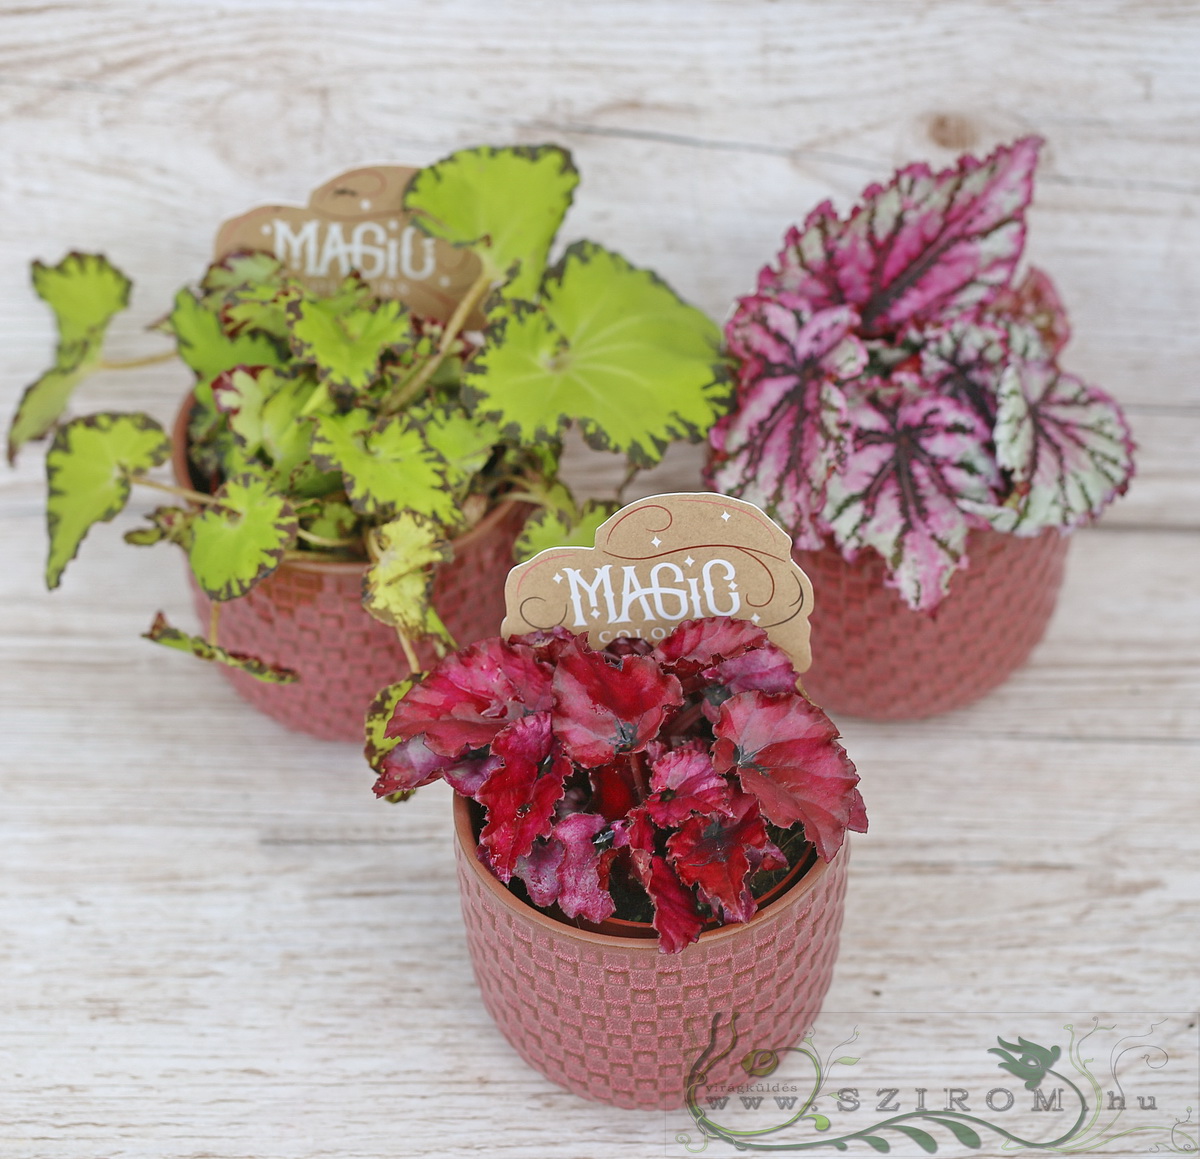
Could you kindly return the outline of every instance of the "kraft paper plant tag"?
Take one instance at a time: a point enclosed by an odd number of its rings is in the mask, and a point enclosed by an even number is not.
[[[400,299],[418,314],[446,320],[479,274],[479,259],[469,251],[424,235],[401,208],[403,192],[416,169],[396,166],[377,166],[351,170],[324,184],[311,195],[307,207],[272,205],[259,207],[222,223],[213,249],[216,261],[240,249],[272,252],[288,270],[320,294],[332,293],[352,270],[357,270],[380,296]]]
[[[594,548],[562,547],[548,549],[510,571],[505,590],[507,613],[500,630],[503,637],[559,625],[577,633],[587,629],[591,646],[600,648],[622,635],[657,641],[666,637],[681,620],[717,615],[745,618],[761,626],[792,658],[798,673],[810,667],[809,622],[814,597],[809,579],[791,558],[791,538],[753,503],[710,493],[680,493],[653,496],[633,502],[612,515],[597,531]]]

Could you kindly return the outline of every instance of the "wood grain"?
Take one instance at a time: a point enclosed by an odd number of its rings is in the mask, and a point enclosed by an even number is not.
[[[6,413],[51,354],[49,315],[28,289],[27,262],[80,248],[104,250],[136,279],[133,307],[115,326],[112,356],[137,356],[162,344],[144,329],[201,269],[217,222],[258,203],[302,200],[331,173],[368,161],[427,162],[463,144],[554,140],[573,148],[584,178],[564,234],[594,237],[659,270],[686,296],[719,319],[775,250],[786,227],[827,196],[839,205],[910,158],[938,164],[1029,132],[1046,138],[1029,251],[1057,280],[1074,322],[1066,364],[1126,402],[1139,444],[1139,478],[1098,528],[1076,534],[1060,609],[1029,666],[984,702],[939,719],[900,725],[842,722],[871,813],[871,833],[856,843],[842,954],[827,1008],[883,1018],[883,1047],[902,1055],[931,1046],[934,1011],[1196,1010],[1200,880],[1200,375],[1200,10],[1193,4],[1021,0],[819,4],[813,0],[617,0],[607,3],[252,0],[217,6],[56,1],[0,9],[0,325],[6,341],[0,395]],[[305,740],[244,708],[221,679],[138,639],[156,607],[188,620],[181,561],[168,552],[127,550],[116,526],[95,529],[55,594],[41,589],[44,485],[36,447],[0,481],[0,1152],[8,1159],[146,1157],[631,1156],[683,1153],[673,1138],[687,1118],[606,1110],[567,1095],[520,1063],[482,1008],[465,953],[453,877],[447,795],[434,785],[401,808],[376,803],[356,748]],[[150,368],[89,382],[78,405],[172,414],[187,379],[177,368]],[[702,450],[679,447],[633,493],[697,487]],[[608,459],[575,451],[570,472],[586,493],[612,489],[617,469]],[[980,1048],[968,1020],[938,1047],[955,1055]]]

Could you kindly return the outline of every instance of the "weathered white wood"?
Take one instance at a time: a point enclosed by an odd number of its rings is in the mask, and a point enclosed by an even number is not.
[[[1047,138],[1029,249],[1058,281],[1075,323],[1066,363],[1126,401],[1140,446],[1140,477],[1099,528],[1076,535],[1060,609],[1028,668],[980,704],[936,720],[899,725],[842,722],[872,816],[871,834],[856,842],[843,950],[827,1009],[886,1015],[883,1047],[910,1060],[940,1011],[1197,1009],[1200,770],[1200,232],[1200,10],[1188,3],[849,3],[628,0],[596,6],[539,2],[142,4],[61,2],[0,10],[0,325],[6,341],[0,396],[4,414],[50,355],[49,317],[27,288],[27,261],[78,247],[104,249],[136,278],[134,308],[117,323],[112,354],[132,357],[160,344],[142,330],[201,269],[217,221],[259,202],[300,200],[330,173],[369,160],[424,162],[466,143],[555,140],[571,146],[585,177],[565,232],[614,244],[719,318],[774,250],[785,227],[826,196],[846,206],[863,184],[918,156],[934,163],[1032,131]],[[41,590],[43,486],[37,447],[0,476],[0,1145],[4,1158],[186,1157],[631,1156],[671,1153],[679,1117],[613,1111],[581,1102],[527,1070],[492,1026],[469,973],[453,879],[446,794],[434,785],[400,808],[378,804],[355,746],[306,741],[245,708],[215,674],[137,639],[155,609],[190,616],[180,561],[164,548],[136,553],[119,542],[123,523],[94,530],[56,593]],[[90,382],[80,406],[144,407],[169,420],[186,378],[161,366]],[[703,453],[681,447],[634,492],[695,487]],[[588,492],[612,487],[613,464],[578,454],[571,469]],[[937,1042],[950,1053],[979,1049],[975,1028]]]

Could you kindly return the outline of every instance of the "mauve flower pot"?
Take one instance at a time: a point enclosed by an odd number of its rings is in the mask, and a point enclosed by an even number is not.
[[[967,548],[969,567],[954,574],[948,594],[932,613],[911,612],[894,589],[884,586],[885,564],[875,551],[864,551],[851,565],[830,545],[820,551],[794,551],[792,556],[813,582],[814,601],[811,619],[812,668],[801,677],[807,695],[832,715],[885,719],[916,719],[968,705],[1005,681],[1025,662],[1047,628],[1062,583],[1068,538],[1053,529],[1029,539],[988,531],[971,531]]]
[[[395,632],[369,615],[362,606],[363,562],[288,560],[242,598],[223,603],[219,612],[218,643],[227,650],[245,652],[300,673],[299,681],[285,685],[263,683],[238,670],[219,665],[223,674],[248,702],[286,726],[327,740],[362,741],[366,710],[379,689],[407,675],[410,669]],[[460,646],[493,634],[504,613],[504,581],[513,563],[513,546],[530,508],[524,503],[506,502],[493,509],[474,527],[453,542],[454,558],[437,570],[431,600]],[[173,434],[173,470],[180,485],[195,486],[186,461],[186,428],[191,405],[190,397],[178,415]],[[212,603],[197,585],[189,567],[188,574],[202,633],[207,630]],[[431,664],[436,656],[428,645],[416,647],[422,664]]]
[[[619,937],[586,931],[548,917],[519,900],[478,861],[468,802],[454,797],[455,849],[468,947],[486,1008],[521,1057],[547,1078],[584,1097],[627,1108],[672,1108],[684,1103],[691,1070],[707,1047],[713,1015],[736,1013],[739,1047],[708,1072],[709,1091],[748,1081],[740,1061],[749,1051],[793,1046],[812,1026],[831,981],[842,919],[848,852],[846,845],[830,863],[817,861],[798,883],[746,922],[709,930],[679,954],[661,953],[656,940]]]

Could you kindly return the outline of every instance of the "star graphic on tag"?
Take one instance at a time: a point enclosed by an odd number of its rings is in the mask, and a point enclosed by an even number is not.
[[[728,511],[723,511],[721,517],[723,521],[727,522],[731,517]]]

